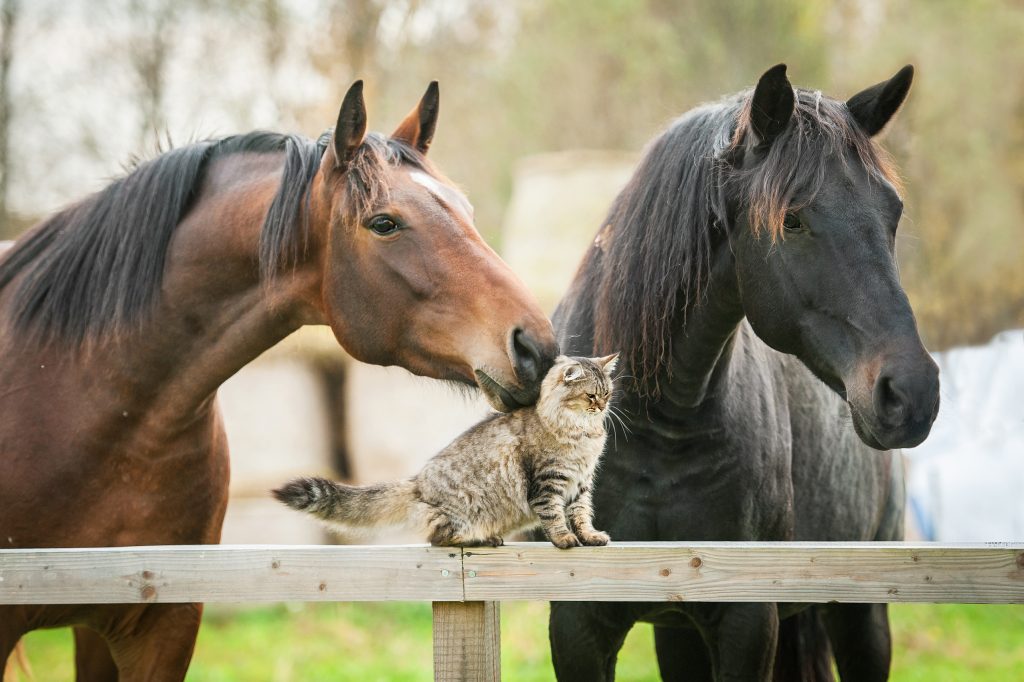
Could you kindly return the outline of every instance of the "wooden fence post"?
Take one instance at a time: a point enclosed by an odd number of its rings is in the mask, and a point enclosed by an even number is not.
[[[441,682],[500,682],[500,602],[492,601],[470,602],[433,602],[434,680]]]

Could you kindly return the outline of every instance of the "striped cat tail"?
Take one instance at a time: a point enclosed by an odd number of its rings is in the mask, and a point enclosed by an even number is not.
[[[352,486],[320,478],[298,478],[271,492],[277,499],[293,509],[305,512],[330,523],[353,528],[368,528],[393,525],[406,525],[410,523],[415,499],[416,483],[412,480],[361,486]]]

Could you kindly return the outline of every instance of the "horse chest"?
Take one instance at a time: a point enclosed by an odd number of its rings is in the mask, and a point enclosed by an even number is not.
[[[664,431],[635,433],[628,442],[610,446],[596,484],[595,505],[598,518],[615,538],[642,540],[662,540],[782,539],[792,532],[792,491],[789,479],[788,454],[771,441],[753,442],[706,419],[680,431],[688,435],[684,438],[668,438]]]

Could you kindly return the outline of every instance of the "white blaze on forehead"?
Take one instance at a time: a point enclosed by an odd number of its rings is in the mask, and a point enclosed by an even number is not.
[[[427,174],[419,171],[412,171],[409,175],[412,180],[424,187],[447,205],[460,207],[470,219],[474,211],[464,195],[453,187],[444,184]]]
[[[419,171],[410,171],[410,177],[419,184],[425,187],[440,198],[444,198],[446,188],[440,183],[429,175]]]

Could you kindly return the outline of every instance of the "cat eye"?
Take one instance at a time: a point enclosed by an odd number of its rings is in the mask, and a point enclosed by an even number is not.
[[[597,396],[596,395],[592,393],[588,393],[587,396],[590,401],[596,400]]]
[[[379,236],[390,236],[398,232],[401,228],[401,224],[397,219],[387,215],[382,214],[373,217],[368,221],[367,226],[373,233]]]

